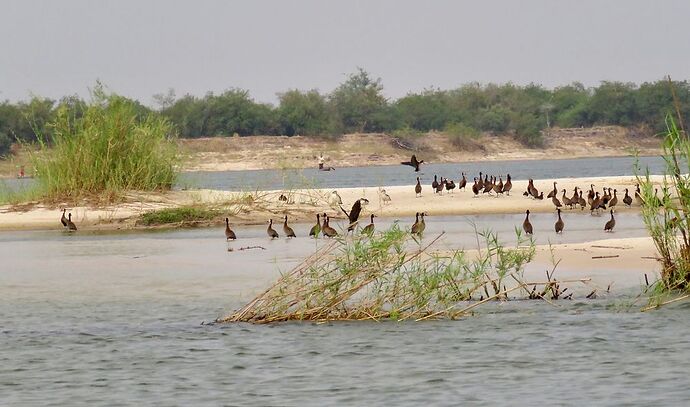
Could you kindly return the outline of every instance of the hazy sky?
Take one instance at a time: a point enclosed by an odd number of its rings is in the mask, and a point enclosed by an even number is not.
[[[432,86],[449,89],[470,81],[489,82],[539,83],[552,87],[579,80],[589,87],[603,80],[652,81],[669,74],[675,79],[688,79],[690,64],[690,32],[686,24],[690,15],[690,1],[607,0],[569,1],[546,0],[474,1],[222,1],[66,0],[56,1],[0,0],[0,99],[25,99],[31,94],[56,98],[70,93],[85,96],[98,78],[114,91],[152,105],[152,95],[174,87],[178,96],[188,93],[200,95],[233,87],[246,88],[258,102],[276,102],[276,93],[292,88],[330,91],[359,66],[383,80],[386,95],[395,98]]]

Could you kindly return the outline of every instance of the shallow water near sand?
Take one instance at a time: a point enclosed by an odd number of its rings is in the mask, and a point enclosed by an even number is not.
[[[325,242],[308,238],[268,240],[263,225],[237,228],[239,239],[232,247],[259,245],[267,249],[228,252],[221,228],[127,233],[97,232],[68,235],[58,231],[0,232],[0,390],[1,405],[417,405],[424,403],[444,405],[548,404],[645,405],[686,405],[690,400],[687,373],[690,369],[690,305],[681,304],[650,313],[622,312],[639,289],[635,281],[622,284],[612,296],[595,300],[561,301],[558,309],[537,301],[513,301],[481,308],[476,316],[457,321],[418,323],[289,323],[270,326],[234,325],[201,325],[238,307]],[[606,218],[567,213],[565,235],[552,233],[553,214],[539,214],[533,218],[538,243],[575,243],[588,240],[646,235],[638,214],[620,213],[616,233],[605,235],[601,228]],[[464,217],[428,217],[425,241],[445,230],[441,248],[473,248],[476,244],[470,223],[497,231],[505,242],[514,242],[513,227],[522,224],[522,214]],[[294,224],[295,231],[303,237],[311,224]],[[396,219],[382,219],[376,224],[383,229]]]

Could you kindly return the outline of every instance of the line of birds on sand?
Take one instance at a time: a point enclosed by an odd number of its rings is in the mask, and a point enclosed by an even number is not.
[[[330,217],[325,213],[321,214],[316,214],[316,224],[310,229],[309,236],[316,238],[321,234],[325,237],[332,238],[338,236],[337,230],[330,226]],[[354,202],[349,212],[340,205],[339,206],[342,211],[348,218],[348,222],[347,232],[354,232],[359,222],[359,217],[363,207],[370,202],[365,198],[360,198]],[[416,235],[421,236],[426,227],[424,218],[427,214],[423,212],[417,212],[414,223],[411,228],[411,232]],[[295,230],[288,225],[288,215],[283,216],[283,233],[288,238],[296,237]],[[360,233],[370,235],[374,233],[375,229],[374,219],[376,215],[372,213],[370,216],[370,223],[362,228]],[[273,219],[269,219],[266,231],[269,238],[274,239],[280,237],[279,233],[273,228]],[[226,240],[233,240],[237,239],[236,233],[230,228],[229,218],[225,218],[226,223],[225,232]]]
[[[60,221],[63,226],[64,229],[69,232],[73,232],[77,231],[77,226],[73,223],[72,219],[72,215],[70,211],[67,217],[65,215],[66,211],[63,207],[62,214]]]

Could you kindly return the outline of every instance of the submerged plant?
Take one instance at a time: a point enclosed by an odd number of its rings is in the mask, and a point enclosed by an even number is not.
[[[401,320],[422,320],[432,318],[457,318],[467,314],[473,307],[492,300],[507,300],[510,292],[522,289],[530,299],[528,287],[539,285],[546,287],[555,284],[555,280],[533,283],[523,281],[523,267],[534,258],[535,251],[534,242],[519,235],[516,247],[508,248],[501,244],[496,234],[489,231],[477,233],[484,241],[477,255],[473,259],[463,250],[448,253],[434,254],[428,251],[444,234],[437,237],[424,245],[414,240],[410,232],[395,224],[390,229],[372,236],[355,236],[334,240],[323,247],[290,272],[281,276],[274,284],[235,313],[217,321],[264,323],[294,320],[378,320],[382,319]]]

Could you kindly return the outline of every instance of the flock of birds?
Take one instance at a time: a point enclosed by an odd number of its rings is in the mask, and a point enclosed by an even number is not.
[[[554,225],[555,232],[561,234],[565,228],[565,223],[561,214],[562,209],[589,209],[592,215],[608,210],[611,218],[604,225],[604,232],[612,232],[616,225],[616,221],[613,208],[619,205],[618,189],[604,187],[601,192],[595,190],[593,183],[585,193],[580,187],[574,187],[572,196],[568,196],[567,189],[559,189],[555,181],[552,188],[545,197],[553,203],[557,212],[557,219]],[[443,195],[444,191],[451,194],[456,190],[465,190],[470,187],[475,197],[486,195],[494,196],[509,195],[513,187],[511,175],[506,173],[505,182],[502,175],[492,176],[479,171],[479,176],[473,178],[473,184],[469,183],[466,175],[463,171],[457,183],[451,178],[435,175],[431,187],[434,194]],[[329,197],[329,205],[339,207],[348,219],[347,232],[354,232],[363,206],[370,202],[365,198],[356,200],[349,212],[342,207],[342,199],[335,189]],[[330,217],[325,213],[316,215],[316,222],[309,231],[309,237],[336,237],[338,233],[330,224]],[[410,232],[421,237],[425,229],[425,212],[417,212]],[[522,195],[535,200],[544,200],[544,193],[535,187],[533,179],[529,179],[527,188]],[[530,221],[530,211],[526,209],[526,215],[522,225],[524,233],[533,235],[534,229]],[[288,225],[288,215],[283,218],[283,235],[289,238],[296,237],[294,230]],[[374,218],[377,216],[372,213],[368,224],[361,229],[360,233],[371,234],[375,231]],[[419,160],[413,154],[410,160],[400,164],[411,166],[418,172],[424,160]],[[273,219],[268,220],[267,234],[272,240],[281,236],[273,227]],[[227,240],[236,240],[236,233],[230,228],[229,219],[226,218],[225,236]],[[621,203],[629,207],[634,203],[627,187]],[[415,196],[421,198],[423,187],[420,177],[416,177]],[[379,188],[379,194],[384,204],[391,202],[391,198],[384,189]],[[639,185],[633,195],[638,204],[642,203]]]
[[[608,209],[611,217],[604,226],[604,231],[612,232],[616,224],[613,208],[619,205],[617,189],[603,187],[601,195],[592,184],[584,197],[582,188],[574,187],[572,196],[568,196],[566,189],[558,189],[557,182],[553,182],[553,188],[545,197],[551,200],[557,212],[557,219],[554,225],[555,232],[561,234],[566,226],[561,215],[562,208],[576,209],[579,205],[581,211],[588,207],[591,214],[597,214]],[[501,174],[497,177],[479,172],[479,177],[474,177],[471,189],[475,197],[486,194],[493,196],[510,195],[513,186],[510,174],[506,174],[505,183]],[[365,198],[356,199],[349,212],[342,207],[342,199],[337,191],[333,191],[328,202],[333,206],[337,205],[348,218],[347,232],[355,232],[363,206],[370,202]],[[435,175],[431,187],[434,194],[453,193],[455,189],[464,190],[468,187],[468,179],[463,171],[457,185],[453,179]],[[338,231],[330,225],[330,218],[327,213],[316,214],[316,222],[309,231],[309,237],[317,237],[321,235],[332,238],[338,236]],[[417,212],[410,232],[421,237],[425,229],[425,212]],[[527,189],[523,192],[523,196],[537,200],[544,200],[544,192],[535,188],[533,179],[529,179]],[[63,209],[60,221],[66,231],[71,232],[78,231],[72,219],[72,214]],[[282,229],[283,235],[288,238],[297,238],[295,231],[288,223],[288,216],[284,215]],[[526,209],[526,215],[522,226],[525,233],[532,236],[534,230],[530,220],[530,211]],[[229,218],[225,218],[225,233],[226,241],[236,240],[237,236],[230,226]],[[372,213],[368,224],[361,229],[359,233],[371,235],[375,229],[374,219],[376,215]],[[400,164],[412,166],[418,173],[424,160],[418,160],[414,154],[411,159]],[[281,235],[273,228],[273,219],[269,219],[266,231],[269,238],[275,239]],[[622,203],[630,208],[634,202],[626,187]],[[420,198],[423,189],[420,177],[416,177],[415,196]],[[391,197],[380,187],[379,194],[385,204],[391,202]],[[634,194],[635,200],[638,204],[642,203],[639,184]],[[654,196],[660,206],[662,201],[656,196],[658,189]]]

